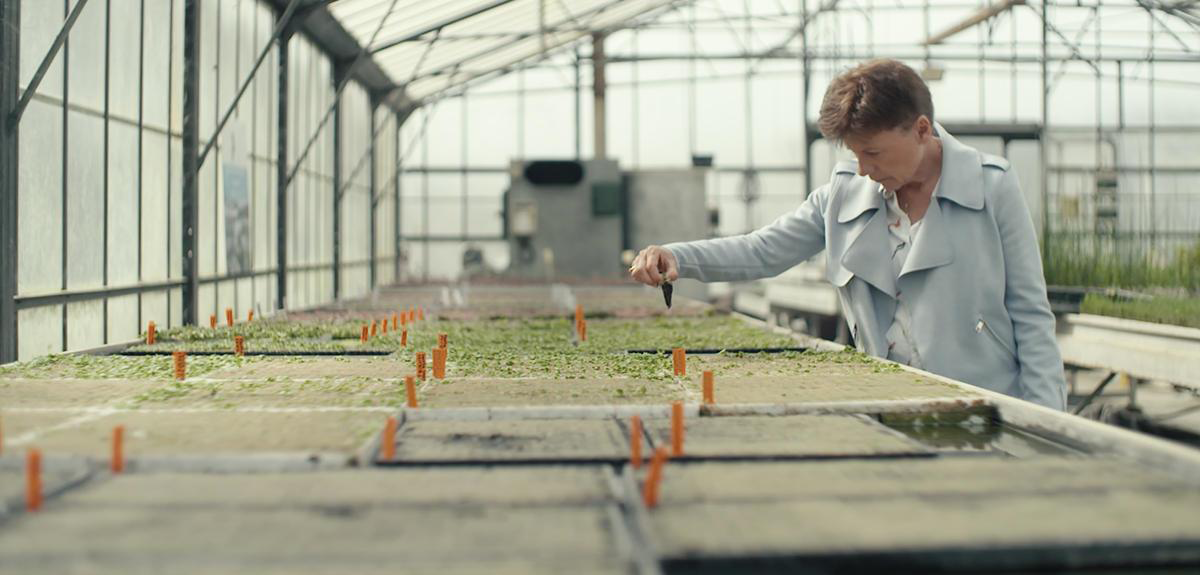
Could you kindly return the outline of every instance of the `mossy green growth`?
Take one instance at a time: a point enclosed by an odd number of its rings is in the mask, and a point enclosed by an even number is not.
[[[62,378],[89,379],[170,379],[174,377],[173,361],[171,356],[136,356],[60,354],[43,357],[27,362],[0,367],[0,377],[13,377],[37,379]],[[194,377],[228,367],[238,367],[255,358],[230,356],[199,356],[189,357],[187,363],[187,376]]]
[[[621,319],[589,321],[587,347],[595,350],[613,352],[635,349],[653,349],[668,350],[678,347],[695,349],[774,348],[798,346],[796,341],[787,335],[776,334],[728,316],[708,317],[658,317],[639,319]]]
[[[363,321],[342,320],[325,322],[312,321],[298,322],[275,320],[259,320],[251,322],[238,323],[231,327],[219,326],[215,329],[198,326],[182,326],[158,331],[157,339],[164,342],[191,342],[215,340],[223,340],[232,341],[234,336],[242,336],[247,340],[257,339],[274,340],[335,338],[358,338]]]
[[[178,402],[186,405],[207,404],[229,409],[246,405],[286,405],[290,404],[353,407],[399,407],[404,402],[404,387],[401,381],[369,377],[357,376],[347,378],[299,379],[270,377],[262,380],[242,381],[173,381],[140,393],[125,403],[125,407],[156,406]]]
[[[233,351],[235,336],[244,337],[245,349],[249,352],[325,352],[372,351],[392,352],[400,349],[400,334],[390,332],[385,335],[380,332],[365,343],[360,341],[362,327],[369,324],[362,319],[354,320],[349,319],[333,321],[309,321],[301,322],[277,320],[262,320],[213,329],[208,327],[182,326],[158,332],[156,344],[152,346],[143,344],[131,347],[130,351]]]
[[[590,319],[587,342],[576,342],[570,318],[508,319],[481,321],[428,321],[409,326],[408,347],[400,346],[401,333],[378,334],[365,347],[356,339],[335,337],[349,334],[349,327],[361,329],[362,321],[316,322],[293,325],[284,322],[264,321],[238,325],[231,329],[175,328],[164,333],[182,336],[178,339],[163,337],[161,343],[139,349],[205,351],[231,351],[233,334],[256,335],[246,341],[247,351],[271,350],[286,351],[373,349],[394,352],[398,361],[411,362],[414,351],[432,351],[441,332],[449,335],[449,377],[479,377],[579,379],[618,377],[647,381],[667,381],[673,378],[669,354],[626,353],[632,349],[657,349],[666,352],[677,347],[719,349],[796,347],[792,337],[771,332],[729,316],[666,317],[633,319]],[[172,378],[170,356],[54,356],[23,365],[18,370],[27,377],[74,377],[143,379]],[[895,371],[899,368],[880,362],[852,350],[838,352],[747,353],[724,351],[715,355],[698,356],[722,361],[732,359],[755,364],[761,373],[802,374],[818,365],[861,364],[876,373]],[[225,356],[189,356],[189,377],[263,358]],[[299,356],[268,358],[272,361],[302,360]],[[0,376],[13,370],[3,367]]]

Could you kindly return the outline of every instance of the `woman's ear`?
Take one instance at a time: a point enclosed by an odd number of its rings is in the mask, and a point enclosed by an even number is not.
[[[919,142],[924,143],[933,136],[933,128],[932,123],[926,115],[922,114],[917,119],[914,125]]]

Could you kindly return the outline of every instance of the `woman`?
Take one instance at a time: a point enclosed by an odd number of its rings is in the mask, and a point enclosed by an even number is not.
[[[863,64],[837,77],[825,93],[818,126],[827,140],[848,146],[858,161],[838,163],[829,182],[812,193],[797,210],[754,232],[740,236],[647,247],[633,261],[631,277],[652,286],[684,276],[705,281],[738,281],[774,276],[826,249],[826,277],[837,287],[844,314],[859,350],[1062,411],[1066,407],[1063,366],[1055,338],[1055,319],[1049,308],[1035,230],[1015,175],[1005,159],[981,153],[959,142],[934,121],[929,89],[915,71],[896,60],[875,60]]]

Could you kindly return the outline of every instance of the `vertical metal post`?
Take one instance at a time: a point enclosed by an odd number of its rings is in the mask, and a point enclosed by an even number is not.
[[[62,110],[62,125],[61,134],[62,150],[60,219],[60,286],[65,292],[70,286],[70,244],[69,237],[71,226],[70,211],[70,168],[72,157],[70,150],[70,119],[69,106],[63,105]],[[62,76],[63,86],[62,100],[66,103],[71,103],[70,60],[69,37],[63,36],[62,49],[63,53]],[[70,336],[70,306],[62,305],[61,312],[60,351],[64,352],[68,351]],[[71,11],[72,16],[80,11],[85,2],[80,0]],[[71,20],[71,15],[68,15],[68,24]],[[64,8],[69,4],[64,0]],[[32,82],[27,90],[36,83]]]
[[[593,94],[594,102],[593,110],[594,120],[593,134],[594,138],[594,158],[603,159],[607,157],[606,148],[606,108],[605,104],[606,84],[605,75],[606,61],[604,47],[605,33],[597,32],[592,35]]]
[[[138,93],[137,138],[137,199],[136,203],[137,221],[137,281],[140,285],[144,281],[143,272],[143,198],[144,127],[145,73],[145,34],[146,30],[145,15],[145,0],[140,0],[138,10],[139,31],[138,54]],[[137,295],[137,326],[143,325],[143,295],[140,291]]]
[[[1048,106],[1049,102],[1049,73],[1048,54],[1049,32],[1048,13],[1049,7],[1047,2],[1043,0],[1040,13],[1042,18],[1041,73],[1041,114],[1041,136],[1039,140],[1039,150],[1041,166],[1041,193],[1042,197],[1041,222],[1042,237],[1041,242],[1043,265],[1048,267],[1047,257],[1049,253],[1048,246],[1051,240],[1049,229],[1049,207],[1050,203],[1049,174],[1047,142],[1049,137],[1049,128],[1048,124],[1049,116]]]
[[[1126,126],[1125,119],[1124,92],[1123,67],[1123,60],[1116,61],[1117,71],[1117,93],[1118,131],[1124,131]]]
[[[166,160],[166,171],[167,191],[165,201],[165,210],[163,217],[165,224],[165,236],[168,246],[173,235],[173,208],[171,184],[174,180],[174,172],[176,168],[172,156],[173,144],[168,137]],[[168,40],[167,77],[172,79],[176,76],[174,66],[176,1],[169,4],[169,22],[167,34]],[[166,291],[166,298],[167,306],[166,327],[174,327],[172,296],[172,291]],[[175,97],[173,81],[168,81],[166,88],[166,104],[168,111],[172,107]],[[164,250],[166,257],[166,277],[171,280],[173,255],[170,249]],[[175,129],[173,114],[167,114],[167,125],[169,133],[174,133]]]
[[[182,197],[182,266],[184,278],[182,289],[182,323],[196,325],[198,315],[198,270],[197,266],[198,202],[198,138],[199,86],[200,0],[184,0],[183,77],[183,112],[182,145],[183,182]]]
[[[20,0],[0,0],[0,364],[17,360],[17,319],[14,299],[17,293],[18,185],[18,141],[17,120],[11,113],[18,101],[20,30]]]
[[[375,126],[379,101],[373,94],[370,101],[370,124],[372,128],[365,136],[369,139],[369,183],[370,187],[369,200],[370,224],[369,251],[370,255],[369,274],[370,287],[373,292],[377,284],[376,254],[377,250],[377,223],[376,219],[377,211],[378,184],[377,175],[376,138],[373,134]]]
[[[111,45],[112,41],[111,28],[111,0],[105,0],[105,22],[103,31],[105,40],[104,57],[104,83],[102,122],[102,174],[101,178],[102,202],[101,226],[102,230],[102,286],[109,286],[109,273],[110,233],[109,220],[110,192],[109,185],[110,143]],[[109,322],[109,300],[105,297],[102,301],[101,323],[102,327],[102,343],[108,344]]]
[[[525,107],[526,103],[525,80],[525,67],[521,67],[517,73],[517,79],[518,83],[517,92],[516,137],[517,156],[523,160],[525,157],[525,124],[526,120]],[[420,137],[424,140],[426,134],[422,133]],[[428,163],[425,160],[422,165],[427,167]]]
[[[393,283],[399,283],[401,276],[402,265],[401,254],[401,239],[402,235],[401,216],[401,173],[402,169],[401,162],[401,128],[403,119],[399,112],[392,112],[395,114],[396,136],[393,148],[394,152],[394,191],[393,198],[394,220],[394,268]]]
[[[990,28],[990,24],[981,24],[976,29],[978,41],[977,45],[978,55],[977,65],[978,95],[978,111],[980,124],[987,124],[986,85],[986,69],[984,56]],[[986,10],[988,5],[988,0],[982,0],[980,3],[980,10]]]
[[[343,184],[342,155],[342,110],[340,97],[335,103],[332,111],[333,149],[332,221],[333,267],[333,299],[337,300],[341,294],[341,198],[339,192]],[[335,62],[333,69],[332,79],[335,90],[339,87],[345,71],[344,67]]]
[[[581,104],[581,63],[579,51],[577,47],[574,52],[574,110],[575,152],[575,159],[578,161],[582,159],[581,152],[581,141],[582,137],[581,126],[581,115],[582,111]]]
[[[468,237],[469,221],[469,182],[469,177],[467,172],[469,163],[468,141],[469,135],[469,117],[468,95],[465,91],[460,98],[462,98],[460,154],[461,160],[460,182],[461,190],[461,204],[460,208],[461,214],[460,232],[461,240],[465,243]],[[578,158],[578,144],[576,157]]]
[[[804,151],[804,187],[803,192],[805,199],[813,190],[812,157],[812,138],[809,132],[809,125],[807,115],[809,106],[810,86],[811,80],[810,65],[811,61],[809,56],[807,27],[808,21],[807,0],[800,0],[801,28],[801,63],[802,67],[801,92],[801,119]]]
[[[1010,42],[1010,87],[1011,91],[1010,98],[1010,121],[1015,124],[1018,117],[1018,104],[1019,94],[1018,90],[1017,57],[1018,44],[1017,25],[1017,18],[1013,16],[1009,18],[1011,39]]]
[[[744,116],[745,160],[746,168],[754,169],[754,154],[753,141],[754,137],[753,120],[753,67],[754,63],[750,53],[753,40],[752,33],[751,10],[748,3],[744,0],[743,9],[745,16],[744,68],[743,86],[744,92],[743,112]]]
[[[640,123],[639,112],[640,105],[639,96],[640,80],[638,63],[639,47],[638,43],[639,31],[636,27],[632,32],[632,50],[634,58],[631,64],[632,79],[631,86],[631,125],[630,130],[631,142],[631,162],[634,169],[638,168],[640,163],[639,134],[639,127]]]
[[[425,237],[422,243],[422,264],[423,270],[422,277],[423,281],[428,281],[430,272],[430,201],[429,172],[426,168],[422,173],[422,232]],[[423,132],[421,136],[422,154],[421,166],[428,167],[429,161],[428,139]],[[426,107],[425,112],[427,121],[430,110]]]
[[[278,47],[278,63],[276,93],[277,150],[276,155],[276,298],[275,309],[287,309],[287,236],[288,197],[287,197],[289,166],[288,142],[289,136],[288,116],[289,112],[288,90],[289,86],[289,41],[292,34],[290,28],[281,34]]]
[[[1154,48],[1155,44],[1156,21],[1152,12],[1148,12],[1149,22],[1148,42],[1150,48],[1148,52],[1148,153],[1149,203],[1150,249],[1149,255],[1153,257],[1157,242],[1156,183],[1156,145],[1157,141],[1156,126],[1156,96],[1155,91],[1156,77]]]
[[[1095,51],[1096,60],[1094,70],[1095,121],[1096,125],[1094,152],[1095,169],[1099,171],[1104,164],[1102,149],[1104,135],[1103,128],[1103,81],[1100,67],[1104,65],[1102,58],[1102,22],[1098,6],[1093,6],[1092,11],[1092,18],[1094,19]]]
[[[687,78],[688,82],[688,119],[689,153],[695,155],[698,147],[697,122],[697,92],[696,65],[698,49],[696,34],[696,3],[693,2],[690,6],[688,27],[689,31],[690,51],[688,59],[689,69]]]

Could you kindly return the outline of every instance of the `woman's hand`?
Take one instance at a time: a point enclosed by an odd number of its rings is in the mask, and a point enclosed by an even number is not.
[[[641,283],[655,287],[662,285],[664,281],[672,282],[678,279],[678,270],[676,258],[670,251],[660,246],[649,246],[641,251],[634,259],[630,269],[631,278]]]

